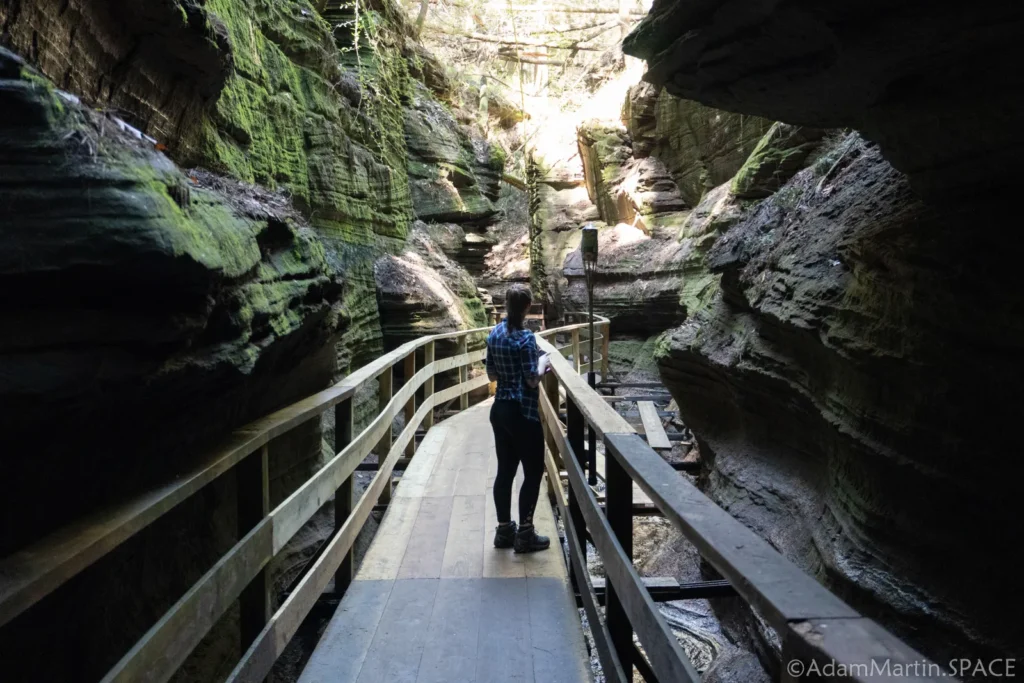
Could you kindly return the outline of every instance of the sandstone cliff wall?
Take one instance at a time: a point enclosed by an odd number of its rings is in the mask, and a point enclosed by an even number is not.
[[[1008,246],[998,218],[1010,208],[1005,187],[1020,133],[1019,72],[1006,73],[1006,57],[1013,49],[1009,33],[1024,20],[1019,7],[1005,3],[984,12],[966,5],[878,7],[852,2],[823,11],[807,2],[767,9],[750,2],[734,2],[731,12],[714,12],[710,3],[663,0],[626,42],[626,52],[649,59],[651,84],[705,104],[815,127],[855,126],[865,135],[827,136],[816,158],[803,150],[822,134],[814,129],[774,126],[737,176],[706,197],[723,200],[722,225],[706,234],[700,289],[685,323],[661,339],[660,370],[709,464],[702,485],[716,501],[855,606],[933,658],[1021,656],[1021,626],[1005,612],[1013,549],[1020,545],[1010,473],[1017,449],[1006,427],[1021,409],[1020,298],[1011,269],[997,266]],[[765,666],[776,667],[777,645],[761,621],[722,605],[720,610],[734,637],[760,652]],[[959,41],[939,41],[955,25]],[[792,167],[810,164],[793,178]],[[985,581],[971,580],[984,567]]]
[[[381,352],[397,338],[387,332],[435,312],[435,300],[417,301],[402,314],[381,305],[374,269],[385,258],[422,257],[423,276],[459,299],[456,326],[479,325],[484,306],[461,270],[421,233],[408,233],[414,214],[444,215],[421,200],[423,172],[460,174],[446,202],[461,209],[444,217],[480,223],[492,217],[504,157],[432,98],[452,96],[450,87],[410,40],[399,8],[387,2],[371,2],[358,55],[343,16],[322,17],[308,0],[173,0],[157,3],[27,0],[0,5],[0,85],[0,296],[9,314],[0,334],[0,404],[5,442],[0,462],[9,484],[0,504],[2,555],[90,511],[181,473],[229,430],[320,388]],[[96,680],[235,541],[234,482],[229,476],[188,501],[0,632],[4,680]],[[331,425],[315,420],[271,448],[271,505],[277,504],[321,464]],[[230,611],[185,666],[181,679],[214,679],[238,653],[236,614]],[[299,561],[331,530],[318,522],[271,569],[282,590]],[[454,134],[453,156],[424,157],[423,141],[433,135],[431,125]],[[434,116],[419,139],[414,124],[423,109]]]
[[[688,291],[699,290],[706,271],[703,265],[704,233],[715,226],[691,215],[712,188],[728,181],[741,167],[772,123],[756,117],[743,117],[682,100],[646,83],[630,87],[623,104],[621,120],[589,119],[578,125],[576,140],[561,140],[551,135],[534,155],[536,166],[532,266],[535,286],[540,288],[553,320],[568,312],[587,310],[587,291],[579,252],[580,228],[591,222],[599,229],[599,257],[595,282],[595,312],[610,318],[616,334],[650,336],[668,329],[686,319]]]

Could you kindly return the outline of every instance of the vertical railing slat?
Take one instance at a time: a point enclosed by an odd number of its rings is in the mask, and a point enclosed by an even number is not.
[[[405,357],[403,370],[405,378],[405,382],[409,382],[412,378],[416,371],[416,355],[415,350]],[[404,408],[404,414],[405,424],[409,424],[413,419],[416,409],[415,392],[407,402]],[[405,455],[410,458],[414,455],[416,448],[415,434],[406,447],[405,451]]]
[[[585,421],[582,413],[571,396],[567,394],[566,399],[567,433],[567,438],[572,449],[575,457],[580,464],[581,468],[585,466],[584,461],[584,433]],[[578,494],[570,482],[568,488],[569,510],[571,521],[582,546],[586,545],[586,523],[578,499]]]
[[[236,485],[238,540],[243,538],[270,513],[269,486],[269,444],[265,444],[258,450],[248,455],[235,467]],[[239,595],[241,647],[244,652],[265,626],[271,615],[269,576],[265,566]]]
[[[610,322],[604,322],[602,326],[601,373],[602,381],[606,383],[609,379],[609,366]]]
[[[334,448],[335,454],[341,453],[351,442],[353,437],[353,398],[348,398],[335,406],[335,439]],[[352,513],[354,502],[354,475],[350,475],[337,490],[335,496],[335,534],[339,531]],[[353,550],[349,549],[335,574],[335,593],[339,595],[343,594],[350,584],[354,576]]]
[[[424,363],[426,367],[435,361],[435,341],[429,341],[424,348]],[[431,374],[425,381],[423,391],[424,401],[428,400],[434,393],[434,374]],[[427,414],[424,420],[425,428],[429,430],[434,424],[434,413],[431,409]]]
[[[461,355],[467,353],[468,349],[468,335],[464,334],[458,338],[458,344],[456,354]],[[458,375],[460,384],[469,380],[469,364],[459,367]],[[469,406],[469,397],[468,393],[464,393],[459,396],[460,406],[460,410],[466,410]]]
[[[632,480],[611,449],[606,448],[605,468],[606,498],[606,515],[611,528],[627,557],[633,558],[633,523],[632,514],[633,496]],[[633,639],[633,629],[610,580],[606,588],[606,623],[617,655],[624,668],[629,669],[635,661]]]
[[[580,337],[579,328],[571,330],[571,339],[573,359],[574,364],[577,375],[580,371],[582,366],[582,360],[580,350]]]
[[[390,366],[379,375],[378,412],[384,412],[393,395],[393,367]],[[383,462],[391,448],[393,441],[393,425],[389,424],[378,444],[376,451],[378,458],[378,462]],[[379,505],[389,505],[392,497],[392,487],[389,481],[381,493],[378,501]]]

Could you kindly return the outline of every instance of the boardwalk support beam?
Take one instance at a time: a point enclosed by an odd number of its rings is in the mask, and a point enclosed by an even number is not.
[[[632,495],[633,489],[632,480],[615,458],[606,458],[605,466],[606,496],[606,514],[609,525],[627,557],[632,560],[633,550],[633,534]],[[606,618],[613,645],[621,662],[626,666],[634,662],[633,630],[622,604],[610,581],[607,585],[606,610]]]
[[[353,436],[353,398],[343,401],[335,406],[335,440],[334,449],[336,454],[340,453],[351,443]],[[335,493],[335,534],[339,533],[350,516],[352,512],[354,501],[354,475],[349,475]],[[335,575],[335,593],[342,594],[348,587],[353,577],[354,568],[353,553],[351,548],[344,556]]]

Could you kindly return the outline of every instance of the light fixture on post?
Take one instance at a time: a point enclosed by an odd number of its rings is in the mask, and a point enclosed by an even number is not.
[[[593,224],[589,223],[582,229],[581,244],[581,252],[588,296],[589,336],[590,345],[589,356],[588,383],[591,388],[596,388],[596,374],[594,370],[595,354],[594,295],[594,283],[598,258],[598,230]],[[588,483],[592,485],[597,485],[596,464],[596,434],[593,426],[588,427],[588,451],[587,455]]]

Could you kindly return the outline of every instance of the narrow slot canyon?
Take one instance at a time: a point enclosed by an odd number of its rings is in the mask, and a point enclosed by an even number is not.
[[[0,473],[0,681],[14,683],[467,680],[663,681],[677,659],[693,681],[725,683],[814,680],[994,680],[1024,675],[1024,631],[1014,610],[1023,600],[1013,553],[1020,548],[1016,419],[1024,409],[1024,291],[1016,281],[1015,199],[1024,134],[1024,75],[1016,55],[1024,6],[1003,0],[983,5],[852,0],[826,6],[806,0],[590,0],[586,3],[464,0],[0,0]],[[496,389],[485,365],[490,329],[506,318],[506,291],[530,288],[526,325],[557,362],[539,386],[547,463],[538,516],[555,535],[539,572],[489,562],[495,449],[487,411]],[[712,507],[765,544],[764,567],[788,566],[894,650],[868,652],[851,638],[846,663],[913,659],[937,668],[884,673],[792,671],[834,657],[833,641],[771,599],[771,570],[736,560],[702,524]],[[446,588],[460,532],[472,538],[482,584],[517,577],[549,606],[568,599],[555,628],[531,601],[525,615],[530,666],[516,674],[516,659],[472,628],[472,667],[455,654],[470,598],[501,612],[515,599]],[[375,610],[370,582],[429,580],[452,606],[409,592],[403,609],[338,637],[344,615]],[[649,605],[638,607],[616,583],[620,550]],[[573,517],[592,504],[622,543],[612,558],[592,520]],[[378,669],[371,659],[387,633],[406,650]],[[325,660],[366,636],[363,650],[343,669]],[[655,626],[671,636],[670,658],[646,640]],[[644,448],[632,461],[614,437],[628,431]],[[413,551],[438,565],[410,575]],[[565,659],[547,661],[542,631]],[[556,601],[540,578],[565,583]],[[416,536],[436,526],[440,540]]]

